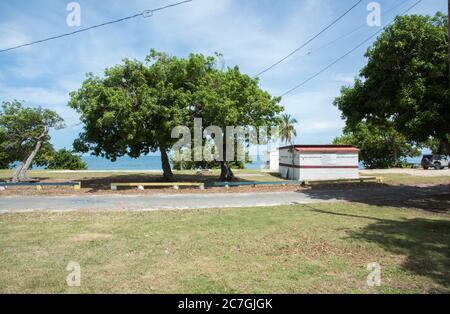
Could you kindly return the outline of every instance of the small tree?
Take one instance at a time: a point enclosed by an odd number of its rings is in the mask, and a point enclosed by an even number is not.
[[[21,103],[17,101],[3,103],[0,113],[0,132],[3,141],[1,145],[3,155],[9,154],[8,161],[22,161],[16,168],[11,181],[15,182],[30,181],[26,174],[27,170],[31,167],[35,158],[43,146],[47,149],[51,148],[49,132],[51,128],[61,129],[64,126],[63,121],[54,111],[48,109],[23,107]]]
[[[351,129],[346,128],[343,135],[334,139],[333,144],[345,144],[352,145],[360,149],[360,158],[366,168],[375,169],[386,168],[398,166],[403,162],[406,157],[415,157],[420,155],[420,150],[409,143],[404,136],[399,133],[392,127],[388,127],[374,126],[367,123],[360,123]]]
[[[291,117],[291,115],[287,114],[282,114],[281,116],[281,120],[279,126],[279,136],[281,140],[282,141],[283,141],[287,144],[293,145],[293,138],[297,136],[297,133],[294,125],[298,123],[296,119]]]
[[[286,144],[290,143],[291,147],[290,151],[292,159],[292,164],[294,165],[295,160],[294,149],[293,139],[297,136],[297,133],[294,125],[298,123],[298,121],[290,115],[288,114],[282,114],[281,116],[281,120],[279,126],[279,132],[278,136],[279,136],[281,141],[285,141]]]
[[[48,164],[48,169],[52,169],[57,170],[55,169],[70,170],[86,170],[87,166],[80,156],[75,154],[71,151],[65,149],[65,148],[55,152],[51,158]]]

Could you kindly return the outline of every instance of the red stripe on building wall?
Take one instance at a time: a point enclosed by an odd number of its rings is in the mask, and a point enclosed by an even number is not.
[[[318,166],[294,165],[284,164],[280,163],[279,166],[292,168],[303,169],[359,169],[359,166]]]
[[[359,149],[350,145],[294,145],[294,149],[298,152],[303,153],[340,153],[344,154],[351,153],[358,153]],[[284,147],[280,147],[279,150],[291,150],[293,146],[286,146]]]
[[[332,148],[326,149],[306,148],[297,148],[295,149],[297,152],[304,153],[325,154],[332,154],[330,153],[339,154],[352,154],[359,153],[359,150],[355,148],[351,149],[347,148],[339,149]]]

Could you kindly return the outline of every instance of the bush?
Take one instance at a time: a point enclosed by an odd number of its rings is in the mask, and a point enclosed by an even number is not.
[[[344,135],[334,139],[333,144],[350,144],[360,149],[359,157],[365,168],[370,169],[381,169],[406,166],[406,157],[415,157],[420,156],[420,150],[414,146],[402,135],[390,126],[378,126],[362,122],[351,128],[344,129]]]
[[[48,164],[48,169],[59,170],[87,170],[87,164],[82,160],[81,156],[74,154],[73,152],[66,149],[62,149],[55,152],[50,160]]]

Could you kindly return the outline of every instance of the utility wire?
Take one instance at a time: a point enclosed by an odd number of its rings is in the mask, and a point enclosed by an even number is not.
[[[347,33],[323,45],[313,50],[312,50],[305,54],[300,56],[300,57],[304,57],[308,56],[333,44],[344,38],[345,38],[358,31],[366,27],[367,27],[367,23],[364,23]],[[404,1],[394,6],[383,12],[385,14],[389,13],[401,6],[410,1],[411,0],[404,0]]]
[[[305,80],[299,84],[282,94],[281,97],[285,96],[290,93],[304,85],[318,76],[333,66],[352,53],[369,41],[383,31],[387,27],[395,21],[395,19],[379,30],[375,33],[353,48],[342,56],[337,59],[325,67],[315,74]],[[424,0],[419,0],[405,11],[399,15],[403,15],[405,14],[422,2]]]
[[[129,16],[119,19],[107,22],[89,27],[81,29],[71,32],[51,37],[32,42],[0,50],[0,54],[1,53],[17,49],[24,47],[33,45],[65,37],[69,36],[94,29],[113,24],[136,18],[141,17],[147,18],[152,16],[154,12],[160,11],[169,8],[173,7],[193,1],[194,0],[186,0],[180,2],[153,9],[149,10],[144,10],[143,12]]]
[[[359,0],[350,8],[331,23],[328,25],[317,34],[297,48],[281,59],[262,71],[255,75],[255,77],[258,77],[265,73],[269,71],[296,53],[307,45],[326,31],[334,25],[349,13],[364,0]]]

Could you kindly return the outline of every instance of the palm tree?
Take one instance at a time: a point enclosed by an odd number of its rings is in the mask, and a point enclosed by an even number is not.
[[[285,141],[286,145],[288,143],[292,146],[290,151],[292,158],[292,166],[295,163],[294,152],[293,138],[297,136],[297,133],[294,125],[298,123],[298,121],[290,115],[288,114],[282,114],[280,118],[281,118],[281,121],[279,125],[279,134],[281,141]],[[294,172],[294,168],[292,168],[293,170],[293,174]]]
[[[281,141],[285,141],[286,145],[287,144],[293,145],[293,138],[297,136],[297,133],[295,129],[294,125],[298,123],[298,121],[290,115],[288,114],[282,114],[280,118],[281,118],[281,121],[279,125],[279,134]]]

